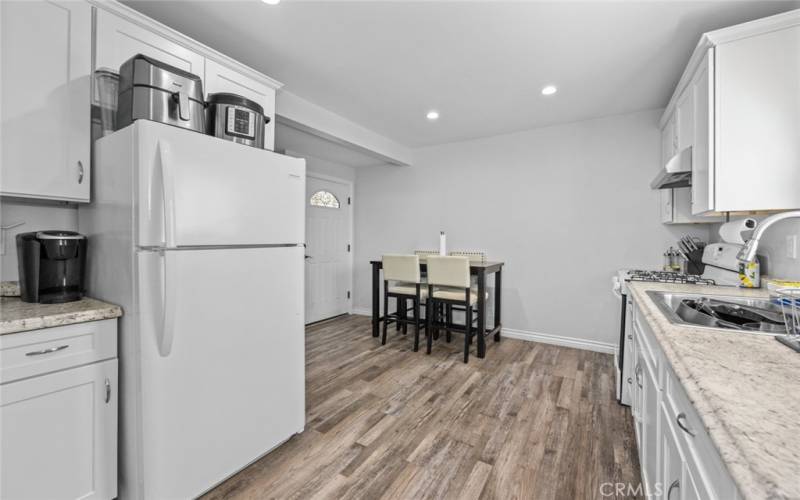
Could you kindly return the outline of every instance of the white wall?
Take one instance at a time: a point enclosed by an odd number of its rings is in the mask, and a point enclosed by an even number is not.
[[[325,175],[353,182],[355,182],[356,176],[356,169],[350,166],[341,164],[316,157],[305,155],[307,172]],[[295,156],[296,154],[291,152],[287,151],[288,155]],[[297,155],[302,157],[304,155]]]
[[[0,203],[0,225],[5,226],[25,221],[25,224],[7,231],[3,231],[3,236],[2,263],[0,267],[0,281],[16,281],[18,277],[18,263],[15,237],[17,233],[52,229],[76,231],[78,226],[77,221],[77,207],[71,204],[3,199]]]
[[[666,227],[659,222],[659,195],[648,186],[659,167],[660,136],[657,124],[661,111],[654,110],[415,150],[415,164],[408,168],[366,168],[357,170],[355,233],[355,309],[368,310],[371,306],[369,260],[385,253],[437,248],[439,230],[446,230],[450,249],[485,250],[491,260],[506,261],[503,285],[504,327],[611,344],[618,340],[619,301],[612,296],[610,280],[616,269],[623,267],[660,268],[664,249],[675,243],[679,235],[689,232],[707,240],[709,230],[704,226]]]

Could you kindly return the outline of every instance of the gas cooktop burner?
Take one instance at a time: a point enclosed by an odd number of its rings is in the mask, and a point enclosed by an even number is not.
[[[628,273],[628,280],[633,281],[659,282],[666,283],[692,284],[707,285],[716,285],[713,279],[704,278],[698,275],[680,273],[676,272],[640,270],[630,270]]]

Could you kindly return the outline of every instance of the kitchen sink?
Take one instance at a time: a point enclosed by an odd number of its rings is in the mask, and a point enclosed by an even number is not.
[[[781,306],[768,299],[738,297],[647,291],[648,294],[671,323],[720,330],[725,330],[768,335],[786,335],[785,321]]]

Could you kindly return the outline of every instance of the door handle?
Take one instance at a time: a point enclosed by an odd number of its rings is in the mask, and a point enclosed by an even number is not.
[[[81,160],[77,162],[78,172],[78,183],[81,184],[84,178],[84,172],[85,174],[84,167]]]
[[[635,376],[637,385],[639,388],[643,388],[643,385],[640,377],[641,375],[641,365],[637,363],[635,370]]]
[[[111,385],[110,381],[107,377],[105,380],[105,403],[109,403],[110,402],[111,394]]]
[[[171,169],[169,163],[169,147],[159,140],[158,147],[158,154],[161,177],[162,196],[163,204],[164,230],[165,246],[171,248],[175,246],[175,209],[174,186]]]
[[[673,489],[680,488],[680,483],[679,479],[675,479],[670,485],[667,494],[667,500],[671,500],[671,496]]]
[[[676,416],[676,422],[679,427],[685,432],[694,438],[695,434],[685,423],[686,415],[683,411]]]
[[[176,305],[176,288],[174,272],[174,263],[170,264],[173,252],[167,251],[162,252],[164,269],[163,286],[162,315],[162,322],[158,345],[159,353],[162,357],[167,357],[171,352],[174,336],[174,317]]]
[[[173,95],[178,104],[178,114],[180,119],[184,121],[190,121],[189,102],[189,97],[187,92],[181,91],[177,91]]]

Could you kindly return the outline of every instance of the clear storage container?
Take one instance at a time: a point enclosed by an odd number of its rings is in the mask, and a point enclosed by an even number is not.
[[[92,111],[92,125],[93,139],[97,139],[116,131],[116,118],[118,103],[119,75],[115,71],[105,68],[99,68],[94,73],[94,91]]]

